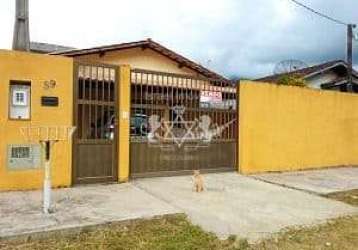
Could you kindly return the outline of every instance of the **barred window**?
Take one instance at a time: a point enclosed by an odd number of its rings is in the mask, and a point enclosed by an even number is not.
[[[25,159],[30,158],[30,147],[13,147],[11,150],[11,158],[20,159]]]

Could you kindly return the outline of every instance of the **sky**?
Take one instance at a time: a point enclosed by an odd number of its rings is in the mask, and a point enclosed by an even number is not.
[[[169,48],[227,77],[256,78],[271,74],[279,61],[294,59],[310,65],[331,60],[345,59],[346,47],[346,27],[321,18],[294,4],[289,0],[129,0],[30,0],[30,31],[31,41],[52,43],[79,48],[84,48],[151,38]],[[358,23],[358,0],[300,0],[301,2],[326,14],[348,23]],[[0,0],[0,49],[11,49],[14,22],[15,0]],[[358,41],[354,42],[354,61],[358,70]]]

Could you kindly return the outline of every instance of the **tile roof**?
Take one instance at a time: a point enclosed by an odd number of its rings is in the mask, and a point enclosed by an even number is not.
[[[84,55],[102,53],[119,50],[135,48],[139,47],[144,49],[148,48],[153,50],[160,54],[169,58],[177,62],[180,67],[186,67],[191,69],[209,78],[217,79],[227,81],[229,80],[225,77],[208,69],[201,65],[192,61],[189,59],[177,53],[150,39],[146,39],[148,40],[144,40],[126,43],[116,44],[85,49],[70,50],[66,51],[50,53],[56,55],[61,55],[73,57]]]
[[[47,54],[48,53],[58,52],[63,51],[72,50],[75,48],[59,45],[46,43],[38,42],[31,42],[30,45],[30,51],[34,52]]]
[[[334,60],[336,61],[331,61],[316,65],[298,70],[294,71],[288,74],[296,74],[305,78],[311,75],[313,75],[337,66],[342,66],[347,68],[347,65],[345,61],[341,60]],[[287,74],[288,73],[284,73],[282,74],[278,74],[272,75],[257,79],[255,81],[271,82],[275,82],[279,80],[280,77]],[[352,73],[358,76],[358,72],[355,71]]]

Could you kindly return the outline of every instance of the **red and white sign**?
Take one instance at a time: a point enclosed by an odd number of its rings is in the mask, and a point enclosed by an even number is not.
[[[200,96],[200,102],[203,103],[221,103],[222,101],[222,92],[206,91],[201,91]]]

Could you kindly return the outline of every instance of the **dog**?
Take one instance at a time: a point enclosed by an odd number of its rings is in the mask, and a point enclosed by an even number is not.
[[[204,190],[204,179],[202,175],[201,175],[199,170],[195,170],[194,173],[193,178],[194,186],[194,190],[199,193],[199,192],[203,192]]]

